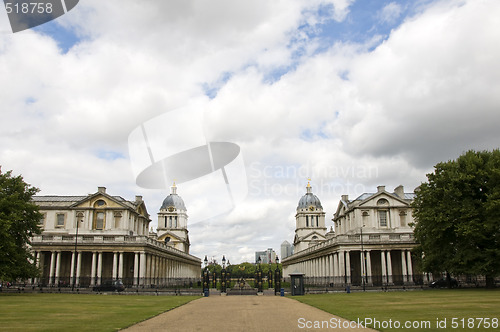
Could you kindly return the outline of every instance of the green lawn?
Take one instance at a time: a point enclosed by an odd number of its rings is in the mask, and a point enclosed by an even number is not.
[[[0,299],[0,331],[115,331],[159,314],[198,298],[200,296],[148,296],[79,294],[1,294]]]
[[[341,317],[356,321],[370,319],[379,321],[378,326],[373,325],[369,326],[381,331],[394,331],[403,329],[406,322],[420,326],[417,330],[434,331],[461,331],[466,330],[489,331],[500,331],[500,290],[487,290],[483,289],[477,290],[459,289],[457,290],[436,290],[393,292],[369,292],[307,295],[292,297],[295,299]],[[396,321],[401,324],[399,329],[395,328]],[[489,319],[481,321],[481,317]]]

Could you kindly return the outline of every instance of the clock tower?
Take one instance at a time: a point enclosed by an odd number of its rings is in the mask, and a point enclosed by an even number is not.
[[[325,240],[325,234],[327,230],[325,224],[325,213],[318,197],[312,193],[312,188],[309,181],[306,188],[306,193],[299,201],[296,211],[296,225],[294,243],[294,252],[296,253]]]
[[[175,182],[171,188],[171,194],[165,198],[158,214],[158,226],[157,230],[158,234],[158,240],[168,245],[185,252],[189,254],[189,246],[190,246],[187,227],[187,218],[188,220],[187,211],[183,200],[177,193],[177,188]]]

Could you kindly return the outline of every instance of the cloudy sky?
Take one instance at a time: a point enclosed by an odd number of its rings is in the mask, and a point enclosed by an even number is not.
[[[159,207],[169,192],[169,185],[154,189],[137,181],[140,173],[154,162],[210,142],[227,142],[239,147],[237,176],[222,177],[221,168],[212,173],[241,195],[227,203],[227,196],[209,176],[193,176],[177,188],[187,207],[192,255],[221,258],[224,253],[232,262],[251,261],[256,250],[278,249],[283,240],[293,241],[296,206],[309,179],[324,208],[328,227],[342,193],[354,198],[365,192],[374,192],[379,184],[391,191],[401,183],[409,193],[423,181],[437,162],[454,159],[468,149],[492,149],[500,146],[500,2],[496,0],[446,1],[291,0],[281,1],[188,0],[176,1],[83,0],[64,16],[36,28],[12,34],[5,10],[0,9],[0,166],[23,175],[26,181],[41,189],[41,195],[82,195],[96,192],[98,186],[106,186],[108,193],[133,200],[135,195],[143,195],[155,229]],[[163,152],[152,157],[153,141],[141,147],[137,133],[157,138]],[[181,158],[187,169],[198,162],[187,155]],[[182,178],[182,174],[165,174],[166,178]]]

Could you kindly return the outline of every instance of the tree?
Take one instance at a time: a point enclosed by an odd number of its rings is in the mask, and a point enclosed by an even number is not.
[[[422,269],[429,272],[444,271],[455,274],[473,274],[485,276],[487,287],[494,287],[494,278],[500,274],[500,150],[496,149],[492,151],[469,151],[453,161],[438,163],[435,167],[434,173],[427,174],[428,182],[422,183],[416,191],[416,197],[413,203],[414,213],[416,224],[414,232],[416,240],[419,244],[415,251],[422,257],[421,262]]]
[[[0,279],[9,280],[24,279],[37,276],[38,272],[32,255],[29,249],[30,239],[34,234],[40,234],[41,231],[38,225],[42,215],[38,210],[38,206],[31,202],[32,196],[40,190],[26,183],[21,176],[12,177],[12,170],[5,173],[0,173]]]

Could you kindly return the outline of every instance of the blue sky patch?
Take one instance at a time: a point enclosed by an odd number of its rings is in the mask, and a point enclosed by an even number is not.
[[[63,54],[65,54],[75,45],[81,42],[83,39],[79,36],[76,33],[73,29],[68,29],[64,27],[57,23],[57,20],[54,20],[36,27],[32,29],[39,33],[46,35],[50,37],[56,41],[58,46],[62,51]]]

